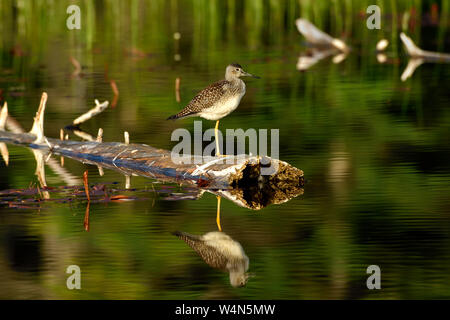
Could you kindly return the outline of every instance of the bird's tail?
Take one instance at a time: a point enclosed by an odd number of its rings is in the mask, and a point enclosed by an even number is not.
[[[188,244],[189,246],[194,247],[196,242],[200,240],[200,236],[194,235],[189,234],[189,233],[179,231],[175,231],[171,234],[176,236]]]
[[[178,113],[167,118],[166,120],[175,120],[187,117],[194,115],[195,115],[195,112],[193,112],[183,109]]]

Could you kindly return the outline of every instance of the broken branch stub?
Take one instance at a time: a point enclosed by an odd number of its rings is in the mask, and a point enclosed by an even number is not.
[[[43,92],[41,98],[40,104],[38,110],[34,119],[34,121],[30,134],[36,136],[34,143],[40,143],[44,141],[44,113],[48,96],[46,92]]]

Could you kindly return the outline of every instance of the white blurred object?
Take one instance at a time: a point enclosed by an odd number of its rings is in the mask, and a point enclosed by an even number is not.
[[[424,63],[424,59],[420,58],[411,58],[409,61],[407,66],[401,76],[401,80],[404,82],[405,81],[410,77],[412,76],[415,71],[420,65]]]
[[[382,53],[378,53],[377,56],[377,61],[382,64],[385,63],[386,63],[387,59],[387,58],[386,54]]]
[[[300,33],[305,37],[307,41],[314,45],[319,46],[331,46],[336,48],[343,52],[349,51],[349,47],[340,39],[334,38],[319,29],[307,20],[300,18],[296,20],[296,25]]]
[[[400,35],[400,37],[405,47],[408,54],[409,55],[414,58],[424,58],[430,60],[436,60],[444,62],[450,62],[450,54],[442,53],[427,51],[421,49],[415,45],[411,38],[409,38],[406,34],[402,32]]]
[[[383,51],[388,47],[389,43],[389,41],[385,39],[383,39],[379,41],[376,46],[376,50],[379,51]]]

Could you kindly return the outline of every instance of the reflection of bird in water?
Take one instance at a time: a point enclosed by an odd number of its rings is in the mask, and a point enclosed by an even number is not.
[[[187,243],[190,247],[196,251],[207,264],[214,268],[230,273],[230,282],[233,287],[241,287],[246,285],[249,275],[247,272],[249,265],[249,260],[240,244],[225,233],[216,231],[207,233],[201,236],[193,235],[186,233],[177,231],[172,233]]]

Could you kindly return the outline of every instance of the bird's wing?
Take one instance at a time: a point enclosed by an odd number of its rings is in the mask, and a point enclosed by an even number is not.
[[[228,83],[225,79],[212,84],[201,91],[195,96],[183,110],[187,110],[190,113],[197,113],[212,106],[224,95],[226,87]]]
[[[207,244],[207,242],[201,239],[199,236],[191,235],[187,233],[177,231],[177,232],[172,233],[184,241],[195,251],[196,251],[205,262],[212,267],[218,269],[225,271],[227,270],[227,265],[228,259],[216,248]]]

